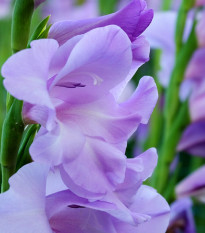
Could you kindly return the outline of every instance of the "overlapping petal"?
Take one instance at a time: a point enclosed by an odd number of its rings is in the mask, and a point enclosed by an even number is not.
[[[163,197],[158,194],[155,190],[147,186],[141,186],[137,193],[136,192],[135,200],[130,207],[130,210],[134,212],[146,214],[148,215],[150,219],[138,225],[137,228],[133,226],[129,225],[125,225],[124,223],[120,223],[116,221],[116,226],[117,232],[122,233],[127,232],[131,233],[135,233],[136,231],[140,233],[143,233],[147,232],[152,233],[158,232],[159,233],[163,233],[166,231],[169,221],[169,213],[170,209],[169,206]]]
[[[2,76],[5,77],[4,84],[7,90],[15,97],[19,99],[27,102],[31,104],[43,105],[53,109],[53,105],[50,99],[47,86],[47,80],[49,77],[49,68],[50,62],[53,56],[58,48],[58,43],[54,40],[40,40],[32,42],[30,49],[26,49],[17,53],[8,59],[2,68]]]
[[[127,34],[131,41],[134,41],[149,25],[153,17],[153,10],[147,10],[146,2],[143,0],[132,0],[128,5],[121,10],[117,12],[112,14],[91,19],[87,19],[75,21],[64,21],[56,23],[52,26],[49,33],[49,37],[57,40],[60,45],[64,43],[69,39],[77,35],[83,34],[95,28],[99,27],[103,27],[109,25],[116,25],[122,28]]]
[[[33,143],[30,148],[30,152],[34,161],[37,161],[50,164],[52,166],[56,166],[70,161],[74,159],[78,156],[84,145],[85,141],[85,137],[82,133],[78,125],[73,122],[67,122],[67,125],[60,123],[52,130],[48,132],[45,128],[42,128]]]
[[[123,203],[127,203],[128,206],[133,200],[133,198],[137,191],[145,180],[151,176],[157,164],[157,161],[158,157],[156,151],[156,149],[152,148],[137,156],[136,158],[131,159],[127,159],[127,166],[125,175],[125,179],[123,183],[118,185],[116,191],[117,194],[123,202]]]
[[[132,62],[131,43],[125,33],[117,26],[106,26],[108,27],[98,28],[93,30],[84,35],[83,37],[76,45],[73,49],[65,65],[58,74],[52,83],[51,96],[57,98],[64,100],[70,103],[84,103],[85,101],[89,102],[90,100],[97,99],[98,97],[103,95],[119,83],[128,75]],[[80,88],[70,89],[69,93],[65,88],[61,88],[68,82],[73,82],[81,84],[84,87]],[[99,39],[95,40],[97,36]]]
[[[26,232],[30,233],[35,232],[39,232],[52,233],[49,224],[45,211],[45,190],[46,180],[48,169],[49,168],[46,166],[33,163],[26,166],[17,172],[10,180],[10,190],[0,195],[0,227],[2,232],[6,232],[10,233],[14,232],[19,233]]]
[[[73,184],[70,182],[74,182],[76,186],[75,191],[73,188],[72,190],[79,195],[86,195],[80,192],[84,189],[89,192],[94,194],[95,193],[102,196],[106,194],[110,190],[114,190],[118,183],[122,183],[124,179],[126,166],[126,158],[124,154],[114,147],[114,145],[108,144],[100,140],[91,138],[87,138],[86,143],[79,155],[76,159],[68,163],[64,163],[63,166],[64,174],[63,172],[64,181],[67,185],[69,187]]]
[[[36,232],[41,231],[46,233],[55,232],[67,232],[68,228],[70,232],[75,233],[100,232],[105,233],[110,232],[114,233],[121,232],[135,232],[142,229],[146,232],[151,232],[151,226],[155,222],[159,233],[163,233],[168,220],[169,207],[162,197],[159,196],[153,189],[143,186],[138,190],[135,196],[134,201],[129,207],[119,208],[119,204],[116,205],[117,201],[111,202],[100,200],[90,202],[88,199],[77,196],[63,186],[57,184],[60,178],[57,171],[57,180],[54,172],[51,177],[47,166],[37,163],[31,163],[20,169],[18,173],[13,176],[10,180],[11,187],[9,191],[0,195],[0,227],[6,232]],[[46,186],[53,186],[58,185],[57,189],[53,188],[49,196],[45,194]],[[129,224],[129,218],[135,217],[136,223]]]

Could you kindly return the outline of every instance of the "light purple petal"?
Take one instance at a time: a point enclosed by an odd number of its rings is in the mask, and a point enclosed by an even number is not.
[[[60,72],[61,70],[65,65],[66,64],[69,57],[73,49],[80,40],[82,39],[83,35],[78,35],[80,36],[76,36],[67,41],[66,43],[59,47],[57,51],[51,61],[50,64],[49,68],[50,76],[52,76],[52,77]],[[53,83],[50,81],[49,86],[49,88],[51,84]],[[55,79],[53,77],[52,81]]]
[[[84,135],[92,137],[97,137],[102,139],[110,143],[120,143],[127,140],[130,135],[134,131],[141,121],[141,116],[138,115],[131,112],[130,108],[122,108],[116,103],[114,98],[110,95],[109,95],[99,100],[91,103],[80,105],[75,105],[71,106],[66,104],[58,108],[57,112],[65,112],[65,115],[61,114],[59,117],[61,121],[65,121],[68,117],[72,120],[78,123]],[[136,99],[136,104],[138,103]]]
[[[178,148],[177,146],[178,151],[187,151],[192,154],[205,157],[205,122],[203,121],[199,122],[197,122],[193,123],[187,127],[183,134],[178,146]]]
[[[55,232],[67,233],[69,228],[70,233],[71,232],[78,233],[98,233],[96,232],[103,233],[117,233],[113,225],[112,218],[107,214],[106,213],[87,208],[76,208],[64,207],[63,209],[51,217],[50,222],[51,225]]]
[[[117,25],[123,29],[127,34],[132,42],[147,28],[151,21],[153,17],[153,10],[146,10],[146,2],[143,0],[133,0],[124,8],[116,13],[96,18],[76,21],[64,21],[56,23],[52,26],[49,33],[49,37],[57,40],[61,44],[65,43],[69,39],[77,35],[83,34],[95,28],[99,27],[103,27],[109,25]]]
[[[59,73],[53,82],[52,87],[56,85],[51,91],[51,96],[57,98],[64,100],[70,103],[79,103],[88,102],[101,96],[107,92],[123,80],[128,74],[131,67],[132,60],[131,43],[125,33],[118,27],[114,25],[96,29],[95,29],[85,34],[81,40],[76,45],[72,51],[65,66]],[[72,89],[70,88],[68,93],[67,88],[62,88],[61,83],[69,82],[79,83],[84,87]]]
[[[33,143],[30,148],[30,153],[35,162],[36,161],[50,164],[52,166],[56,166],[62,163],[65,163],[71,160],[76,158],[79,154],[85,142],[85,137],[82,133],[78,125],[72,122],[67,122],[66,125],[59,122],[58,126],[49,132],[43,128],[41,130],[35,139]]]
[[[47,80],[49,77],[49,67],[50,61],[55,53],[58,47],[58,43],[54,40],[48,39],[50,40],[45,39],[31,42],[31,48],[19,52],[10,57],[2,67],[2,75],[5,79],[4,84],[7,90],[15,97],[21,100],[23,100],[32,104],[44,105],[50,108],[53,108],[48,92],[47,87]]]
[[[157,160],[158,158],[156,150],[157,149],[151,148],[135,158],[131,159],[127,159],[127,166],[126,171],[125,178],[124,182],[117,187],[116,192],[121,200],[125,203],[129,204],[133,202],[133,197],[136,193],[137,191],[140,187],[143,181],[144,181],[151,176],[153,171],[157,164]]]
[[[118,101],[119,101],[119,98],[122,94],[128,83],[132,78],[140,66],[142,65],[149,60],[150,48],[150,46],[146,39],[142,36],[141,36],[136,39],[136,40],[132,42],[132,49],[133,59],[131,68],[128,75],[127,76],[124,80],[111,90],[111,92]]]
[[[65,171],[63,180],[69,188],[70,184],[70,178],[76,185],[75,190],[71,190],[78,194],[76,195],[82,196],[84,195],[81,191],[83,188],[89,192],[104,195],[107,191],[115,189],[116,185],[123,182],[125,175],[126,164],[126,160],[125,155],[113,146],[100,140],[92,138],[87,138],[86,144],[81,152],[77,158],[69,163],[63,165],[64,171]],[[77,187],[79,185],[79,190]]]
[[[19,170],[16,174],[11,177],[9,181],[10,185],[10,189],[6,192],[0,195],[0,227],[2,232],[6,232],[11,233],[13,232],[18,233],[26,232],[30,233],[37,232],[52,233],[45,211],[45,191],[46,179],[48,171],[48,167],[40,164],[32,163],[25,166]]]
[[[152,233],[165,233],[169,222],[169,215],[170,209],[167,203],[163,197],[158,194],[155,190],[150,187],[146,186],[141,186],[141,187],[136,194],[134,203],[131,205],[130,210],[134,212],[135,213],[141,213],[146,214],[151,217],[147,220],[145,221],[147,222],[143,222],[136,227],[131,226],[127,225],[117,222],[116,227],[118,233],[122,233],[126,232],[133,233],[139,232],[137,233],[143,233],[147,232]]]
[[[197,170],[179,183],[176,188],[176,193],[179,198],[191,196],[193,196],[197,198],[203,202],[205,202],[205,182],[203,178],[204,178],[205,174],[205,166],[202,166],[201,168]]]
[[[77,196],[69,190],[68,189],[66,190],[60,191],[47,196],[46,199],[46,211],[49,219],[60,211],[66,207],[69,208],[73,208],[78,207],[81,209],[86,208],[90,208],[94,210],[107,211],[111,211],[115,209],[117,209],[114,203],[103,201],[102,200],[92,201],[91,202],[87,199]]]
[[[106,141],[110,143],[120,143],[126,141],[132,134],[137,128],[140,123],[146,124],[148,120],[157,100],[157,89],[155,84],[152,78],[148,77],[144,77],[140,82],[138,87],[136,91],[126,102],[118,104],[112,96],[113,95],[108,95],[101,99],[87,104],[82,105],[77,105],[63,104],[57,108],[57,115],[59,119],[63,122],[69,117],[70,120],[77,122],[82,131],[84,135],[101,138]]]
[[[150,116],[156,104],[158,98],[158,94],[156,85],[153,79],[154,78],[148,77],[150,76],[146,76],[142,78],[141,78],[137,88],[133,95],[132,95],[130,99],[125,102],[120,104],[121,107],[125,109],[130,109],[130,114],[134,114],[138,115],[141,119],[140,123],[145,124],[147,124]],[[136,124],[136,122],[134,123],[132,124]]]

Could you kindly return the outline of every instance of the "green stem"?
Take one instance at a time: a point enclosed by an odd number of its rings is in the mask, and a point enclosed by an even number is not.
[[[201,167],[201,166],[205,164],[205,159],[201,157],[192,156],[191,161],[192,161],[190,169],[190,173],[194,172],[196,170]]]
[[[23,102],[15,99],[4,121],[2,133],[1,148],[1,155],[0,160],[1,158],[2,176],[2,183],[1,190],[2,192],[6,191],[9,187],[9,182],[8,184],[9,177],[15,173],[17,156],[18,151],[23,133],[24,129],[24,126],[21,114],[22,110]]]
[[[157,190],[161,193],[165,192],[166,190],[166,186],[169,179],[169,176],[170,166],[173,160],[176,153],[176,148],[179,140],[183,131],[190,121],[189,116],[188,104],[189,103],[185,102],[182,107],[181,107],[177,116],[176,117],[175,121],[172,126],[171,130],[164,136],[164,140],[163,141],[162,146],[159,152],[159,160],[157,168],[153,176],[152,181],[152,185],[157,188]]]
[[[160,84],[157,77],[158,71],[160,70],[161,50],[155,50],[154,55],[154,59],[153,57],[154,62],[154,66],[153,75],[155,77],[155,81],[158,89],[158,94],[159,96],[157,104],[151,116],[150,121],[149,133],[148,137],[145,142],[144,146],[144,150],[146,150],[151,147],[158,147],[160,140],[162,135],[161,135],[163,123],[163,119],[162,108],[161,103],[160,103],[163,97],[163,89]]]
[[[172,0],[164,0],[162,4],[162,9],[163,11],[167,11],[170,10],[172,2]]]
[[[27,46],[29,36],[31,21],[32,16],[34,9],[34,1],[32,0],[16,0],[14,8],[13,16],[12,21],[12,30],[11,43],[12,49],[14,53],[26,48]]]
[[[183,39],[185,27],[186,26],[187,16],[189,11],[194,5],[194,0],[183,0],[180,6],[178,13],[177,21],[176,25],[175,38],[176,50],[176,54],[178,54],[178,53],[182,47],[183,43]]]
[[[170,83],[166,93],[165,106],[165,120],[164,135],[162,145],[160,149],[158,165],[153,176],[152,181],[152,185],[161,193],[165,192],[166,185],[169,179],[169,172],[170,166],[173,160],[176,153],[176,147],[183,131],[188,123],[187,116],[189,115],[188,110],[187,103],[182,106],[179,99],[179,91],[182,80],[183,80],[185,71],[194,51],[196,50],[197,46],[197,41],[195,33],[195,21],[191,32],[187,41],[180,49],[178,53],[173,71],[171,77]]]
[[[8,181],[11,175],[15,174],[17,155],[20,144],[24,129],[24,126],[21,114],[22,110],[23,102],[16,99],[9,94],[7,94],[7,113],[4,121],[2,130],[1,147],[1,154],[0,156],[2,172],[2,181],[1,190],[2,192],[6,191],[9,187]],[[30,27],[32,15],[34,10],[34,0],[16,0],[15,2],[13,15],[12,20],[11,45],[12,49],[14,53],[26,48],[27,46],[30,31]]]
[[[166,132],[169,132],[170,129],[178,111],[180,106],[179,95],[179,91],[181,83],[184,77],[184,74],[186,70],[186,68],[193,54],[193,53],[197,48],[197,40],[195,32],[195,22],[192,29],[192,30],[188,39],[185,45],[183,46],[176,59],[175,66],[171,76],[169,87],[167,90],[165,104],[165,108]]]
[[[28,127],[24,133],[21,143],[21,145],[19,149],[17,159],[17,163],[16,170],[20,169],[22,166],[32,161],[30,156],[29,149],[33,141],[37,131],[39,127],[36,123],[35,125],[32,125],[28,126]]]

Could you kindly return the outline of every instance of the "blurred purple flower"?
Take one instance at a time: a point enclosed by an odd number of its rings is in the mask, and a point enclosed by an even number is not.
[[[205,175],[205,166],[203,166],[197,170],[183,180],[177,185],[176,189],[176,193],[179,198],[186,197],[195,197],[200,200],[200,201],[205,202],[205,180],[203,179]]]
[[[183,89],[183,93],[186,91],[189,96],[189,106],[192,124],[188,126],[184,133],[178,146],[179,151],[185,150],[194,155],[205,156],[205,136],[204,132],[205,128],[205,110],[204,112],[205,106],[205,69],[204,65],[205,53],[205,48],[203,42],[205,38],[205,34],[202,25],[205,26],[205,19],[204,12],[197,26],[197,35],[199,39],[200,48],[196,50],[189,63],[185,76],[185,80],[182,87]]]
[[[148,77],[143,78],[134,94],[125,102],[118,104],[118,99],[128,82],[139,66],[149,59],[149,46],[143,37],[136,38],[147,26],[152,17],[152,12],[144,10],[144,1],[133,1],[130,5],[120,12],[97,19],[95,26],[91,25],[90,21],[69,21],[65,24],[73,23],[75,31],[65,31],[60,48],[56,40],[51,39],[39,40],[31,43],[31,49],[24,50],[12,56],[5,64],[2,69],[2,73],[5,78],[4,85],[11,94],[17,98],[25,101],[24,112],[24,118],[40,123],[42,127],[30,149],[33,160],[48,163],[52,166],[60,166],[73,190],[83,196],[102,196],[107,190],[114,189],[116,185],[123,181],[125,173],[126,161],[124,153],[127,139],[137,128],[140,123],[146,124],[157,100],[157,91],[156,86],[152,78]],[[115,25],[97,28],[82,35],[78,35],[98,26],[103,26],[114,22],[122,24],[121,13],[125,14],[126,9],[130,13],[138,11],[142,14],[137,16],[138,20],[134,25],[126,27],[126,23],[132,19],[132,14],[122,19],[124,31]],[[51,35],[62,35],[62,28],[54,24]],[[77,27],[78,22],[80,24],[84,23],[84,27]],[[133,42],[132,44],[125,32],[129,35]],[[143,7],[138,9],[132,7]],[[64,27],[64,23],[60,25]]]
[[[167,227],[169,219],[169,207],[165,200],[152,188],[145,186],[141,186],[142,180],[150,176],[156,164],[156,152],[153,150],[135,160],[135,166],[128,162],[127,166],[126,179],[114,193],[109,193],[110,202],[104,199],[90,202],[87,199],[79,197],[74,194],[65,186],[60,177],[58,170],[50,171],[46,165],[35,163],[28,164],[19,170],[15,175],[10,178],[10,189],[6,192],[0,195],[0,227],[2,232],[6,233],[13,232],[17,233],[28,232],[41,232],[48,233],[52,232],[59,233],[57,232],[67,233],[68,229],[70,233],[94,233],[98,232],[107,233],[113,233],[117,232],[122,233],[127,232],[132,233],[137,232],[142,233],[146,232],[153,233],[164,233]],[[132,185],[135,185],[135,192],[132,196],[129,200],[130,195],[124,191],[133,190]],[[135,179],[129,179],[132,174]],[[139,183],[138,187],[135,183]]]
[[[154,10],[155,11],[160,11],[162,7],[162,2],[164,1],[160,0],[148,0],[146,1],[149,8]],[[171,4],[171,9],[169,10],[173,10],[178,9],[179,6],[181,2],[180,0],[173,0]],[[121,0],[119,4],[119,9],[126,5],[127,3],[131,1],[132,0]]]
[[[205,5],[205,0],[196,0],[195,3],[196,6],[201,6]]]
[[[174,66],[175,58],[175,42],[174,38],[175,32],[175,28],[177,16],[177,12],[175,11],[169,11],[165,12],[159,12],[155,13],[152,23],[150,25],[143,34],[144,35],[145,35],[151,46],[151,48],[155,49],[159,49],[162,51],[160,68],[161,68],[158,74],[158,79],[162,86],[167,87],[169,83],[170,77]],[[192,23],[192,19],[188,18],[185,30],[184,37],[185,41],[189,34],[191,27]]]
[[[63,20],[76,20],[90,18],[95,17],[99,14],[98,11],[98,4],[96,0],[85,0],[84,4],[78,5],[76,0],[48,0],[44,5],[42,10],[44,16],[51,15],[51,19],[50,17],[51,22],[55,22]]]
[[[170,219],[169,226],[167,232],[168,233],[176,233],[180,232],[187,233],[196,233],[195,225],[193,216],[191,208],[192,207],[192,203],[191,199],[187,198],[183,198],[176,201],[172,204],[171,205]]]
[[[201,156],[205,156],[205,121],[200,121],[190,124],[184,132],[182,136],[177,149],[179,150],[177,151],[186,151],[193,155]]]
[[[8,16],[9,14],[10,16],[11,10],[11,0],[0,0],[0,19]]]

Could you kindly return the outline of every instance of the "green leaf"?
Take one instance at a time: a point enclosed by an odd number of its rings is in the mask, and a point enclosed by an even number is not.
[[[29,38],[28,46],[26,47],[30,47],[31,40],[32,41],[40,38],[46,38],[47,36],[45,37],[45,31],[48,35],[48,32],[50,28],[51,25],[50,24],[47,28],[47,24],[50,18],[50,15],[48,16],[40,22],[38,26],[37,26],[30,39]],[[43,35],[44,37],[41,36]]]
[[[17,159],[17,163],[16,170],[20,169],[22,166],[32,161],[31,157],[30,156],[29,149],[39,128],[39,125],[35,124],[27,127],[27,128],[24,132],[23,137],[21,143],[21,145],[19,149]]]

